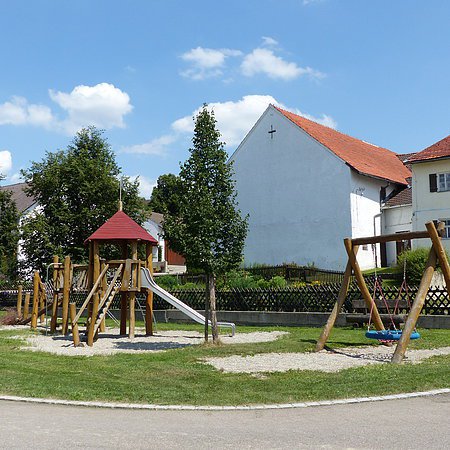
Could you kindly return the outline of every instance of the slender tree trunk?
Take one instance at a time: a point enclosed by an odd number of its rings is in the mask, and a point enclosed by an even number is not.
[[[207,284],[209,301],[209,305],[211,325],[211,329],[212,333],[213,343],[219,343],[219,336],[217,323],[216,306],[215,275],[213,274],[207,274]]]
[[[209,325],[208,327],[209,311],[210,296],[209,285],[209,276],[207,276],[206,279],[206,285],[205,306],[204,311],[205,319],[204,334],[204,338],[205,342],[208,342],[209,336]]]

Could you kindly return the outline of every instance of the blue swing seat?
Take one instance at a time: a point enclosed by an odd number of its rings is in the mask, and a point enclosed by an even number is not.
[[[374,330],[370,330],[365,333],[366,338],[374,339],[382,341],[399,341],[402,335],[402,330],[379,330],[381,331]],[[411,339],[416,339],[420,338],[420,334],[416,331],[412,332],[410,338]]]

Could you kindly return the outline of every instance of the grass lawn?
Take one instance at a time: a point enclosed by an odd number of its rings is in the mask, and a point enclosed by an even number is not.
[[[450,373],[450,356],[434,357],[416,365],[400,365],[382,364],[344,370],[337,373],[325,373],[314,371],[291,371],[283,373],[268,373],[259,378],[246,374],[226,374],[198,362],[199,358],[208,356],[247,355],[269,352],[304,352],[313,350],[315,342],[321,331],[317,328],[272,328],[238,327],[238,332],[282,330],[290,333],[276,341],[268,343],[227,345],[216,347],[202,345],[148,354],[120,354],[112,356],[77,357],[60,356],[19,350],[22,341],[10,338],[19,334],[27,335],[30,331],[0,330],[0,394],[83,400],[99,400],[143,403],[209,405],[233,405],[261,403],[282,403],[398,393],[449,387]],[[334,348],[340,347],[372,344],[361,330],[335,328],[328,345]],[[421,330],[422,339],[412,342],[410,348],[434,348],[450,345],[450,332],[446,330]],[[202,330],[201,326],[159,324],[158,329],[173,329]]]

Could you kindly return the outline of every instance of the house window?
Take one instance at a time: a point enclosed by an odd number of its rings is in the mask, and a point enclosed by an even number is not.
[[[438,181],[438,190],[439,192],[446,191],[450,191],[450,173],[439,173],[438,175],[437,173]]]
[[[441,222],[444,222],[445,226],[444,232],[443,239],[450,239],[450,219],[440,219]]]

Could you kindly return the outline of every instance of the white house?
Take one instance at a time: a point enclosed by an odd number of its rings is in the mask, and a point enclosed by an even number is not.
[[[381,233],[381,201],[388,199],[407,187],[411,172],[393,152],[354,138],[269,104],[265,111],[231,157],[234,166],[238,203],[243,214],[249,214],[249,229],[244,252],[244,265],[257,263],[274,264],[293,262],[304,265],[314,263],[317,267],[344,270],[347,258],[343,244],[343,237],[359,237]],[[360,248],[358,259],[363,268],[374,267],[375,256],[371,245]],[[379,248],[376,253],[381,257]]]
[[[408,187],[385,201],[382,205],[381,226],[382,230],[382,234],[391,234],[403,232],[408,232],[412,230],[412,216],[413,212],[412,205],[412,179],[408,178]],[[381,244],[380,253],[382,266],[391,266],[396,264],[398,255],[407,249],[411,248],[411,241],[404,241],[402,242],[392,242]],[[397,155],[399,159],[405,163],[410,158],[415,154],[413,153],[407,154]],[[410,170],[410,164],[406,165]]]
[[[439,220],[444,221],[446,225],[445,234],[443,241],[445,247],[450,253],[450,135],[445,138],[409,158],[408,163],[411,164],[412,172],[412,230],[423,230],[425,223],[431,220]],[[430,246],[429,242],[420,240],[413,243],[414,247],[425,246]]]

